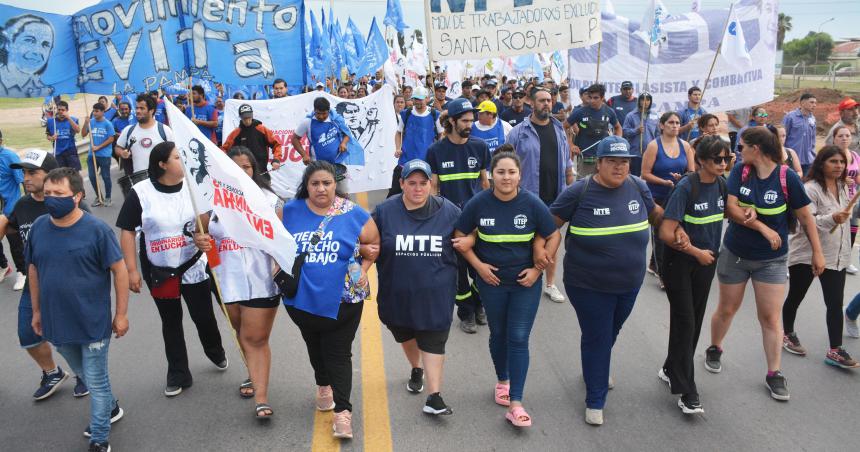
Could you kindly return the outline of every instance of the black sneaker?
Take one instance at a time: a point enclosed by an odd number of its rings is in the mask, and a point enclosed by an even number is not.
[[[406,386],[408,392],[415,394],[422,392],[424,387],[423,383],[424,377],[424,373],[422,368],[413,368],[411,372],[411,376]]]
[[[76,384],[73,392],[73,396],[77,398],[82,397],[89,395],[90,391],[88,389],[86,385],[80,378],[76,376]]]
[[[474,315],[473,317],[461,320],[459,326],[462,331],[469,334],[473,334],[477,333],[477,327],[475,322]]]
[[[69,377],[68,373],[64,372],[58,365],[56,372],[49,374],[43,371],[43,375],[40,384],[40,386],[33,395],[35,400],[43,400],[51,396],[59,387],[62,383],[66,381]]]
[[[122,408],[118,405],[118,401],[116,401],[115,406],[111,412],[110,424],[112,424],[118,421],[124,416],[124,412]],[[90,438],[91,436],[91,431],[88,425],[83,434],[85,437]]]
[[[111,448],[108,442],[104,442],[106,443],[90,443],[88,451],[91,452],[111,452]]]
[[[788,401],[790,397],[786,379],[780,371],[776,371],[775,375],[766,377],[766,385],[770,391],[771,397],[777,400],[784,401]]]
[[[227,370],[229,366],[229,362],[226,356],[223,360],[218,363],[215,363],[216,368],[220,371],[225,371]]]
[[[481,305],[476,311],[475,317],[475,321],[477,325],[487,325],[487,318],[485,310]]]
[[[716,346],[712,345],[706,349],[706,355],[704,363],[704,366],[706,370],[712,373],[721,373],[721,360],[722,350]]]
[[[178,395],[183,391],[183,387],[179,385],[172,385],[168,384],[165,388],[164,392],[165,396],[170,397],[174,397]]]
[[[684,414],[703,414],[704,411],[697,394],[685,394],[680,397],[678,401],[678,405]]]
[[[427,398],[425,406],[423,408],[423,412],[427,414],[438,415],[449,415],[454,414],[450,407],[447,406],[439,393],[430,394]]]

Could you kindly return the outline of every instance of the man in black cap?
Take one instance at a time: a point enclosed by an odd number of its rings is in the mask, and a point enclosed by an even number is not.
[[[240,124],[226,138],[221,148],[226,152],[234,146],[246,146],[254,156],[260,173],[268,171],[268,163],[271,162],[272,171],[278,170],[283,160],[283,154],[280,142],[275,139],[274,134],[259,121],[253,118],[253,108],[248,104],[242,104],[239,108]],[[268,173],[263,177],[270,178]]]
[[[498,80],[494,77],[487,80],[486,84],[485,89],[489,94],[489,100],[496,104],[497,111],[502,111],[506,108],[498,97],[498,92],[497,88],[498,84]]]
[[[503,110],[499,117],[502,120],[508,122],[511,126],[515,126],[523,122],[523,120],[531,114],[531,109],[525,106],[525,101],[526,93],[521,87],[514,90],[510,107]]]
[[[447,87],[444,82],[436,81],[434,88],[434,98],[432,103],[430,107],[440,111],[446,110],[447,104],[451,99],[447,95]]]
[[[610,108],[612,108],[619,122],[623,122],[627,114],[637,109],[637,99],[634,95],[633,83],[630,81],[624,81],[621,85],[621,94],[610,98],[607,103]]]

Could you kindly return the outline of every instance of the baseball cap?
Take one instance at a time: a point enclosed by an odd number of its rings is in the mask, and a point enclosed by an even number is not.
[[[838,104],[838,111],[842,111],[854,108],[858,106],[859,104],[854,100],[850,98],[847,98],[843,100]]]
[[[455,118],[465,113],[470,112],[475,112],[476,110],[468,99],[462,98],[458,98],[451,101],[447,104],[448,117]]]
[[[630,81],[623,81],[621,85],[621,89],[632,88],[633,88],[633,83]]]
[[[37,169],[41,169],[47,172],[59,167],[58,163],[53,155],[47,151],[43,150],[34,149],[26,151],[20,162],[9,164],[10,169],[29,169],[33,170]]]
[[[493,78],[492,78],[488,80],[486,84],[488,86],[497,86],[498,84],[498,83],[497,79]]]
[[[597,158],[612,157],[632,158],[637,157],[629,152],[629,144],[627,140],[622,137],[613,135],[602,139],[598,145],[597,153],[596,154]]]
[[[413,89],[412,98],[415,99],[425,99],[428,97],[428,93],[427,89],[422,86],[417,86]]]
[[[490,113],[497,114],[497,107],[494,102],[490,101],[482,101],[478,106],[477,112],[488,112]]]
[[[414,159],[404,163],[401,174],[401,179],[405,180],[410,175],[415,171],[419,171],[423,173],[429,179],[431,178],[432,170],[429,164],[423,160],[419,159]]]
[[[251,117],[253,117],[253,111],[252,107],[248,104],[242,104],[239,108],[239,110],[238,110],[240,118]]]
[[[436,82],[434,86],[434,90],[445,89],[447,90],[447,87],[444,82]]]
[[[318,82],[315,84],[315,88],[318,88],[323,87],[324,89],[325,85],[321,82]]]

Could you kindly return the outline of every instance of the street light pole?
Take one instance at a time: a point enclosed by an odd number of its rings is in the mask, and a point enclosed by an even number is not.
[[[818,28],[818,32],[816,36],[816,48],[815,63],[813,64],[818,64],[818,60],[820,48],[820,35],[823,25],[835,20],[835,17],[831,17],[820,24]]]

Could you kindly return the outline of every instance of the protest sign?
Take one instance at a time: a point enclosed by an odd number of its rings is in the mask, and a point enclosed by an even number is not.
[[[147,91],[185,81],[189,77],[231,84],[270,83],[277,78],[285,79],[288,85],[306,85],[306,64],[303,51],[304,25],[304,6],[301,0],[254,1],[166,0],[107,0],[74,14],[72,26],[76,37],[79,63],[72,66],[79,69],[79,85],[86,92],[121,92]]]
[[[588,46],[598,43],[601,39],[600,26],[600,2],[596,0],[499,0],[490,2],[483,0],[427,0],[424,5],[431,52],[430,58],[434,60],[504,57]]]
[[[604,16],[602,21],[603,39],[600,61],[600,83],[605,84],[609,95],[620,92],[620,84],[626,80],[633,81],[635,93],[650,92],[653,96],[656,111],[679,111],[687,106],[687,90],[695,85],[706,90],[702,105],[708,111],[723,111],[756,105],[772,100],[774,93],[774,71],[777,13],[777,0],[742,0],[734,7],[750,59],[721,57],[717,60],[709,84],[705,87],[706,77],[727,23],[728,9],[704,10],[669,17],[661,24],[665,37],[657,52],[651,57],[649,83],[645,86],[649,52],[648,42],[641,37],[640,28],[646,33],[651,24],[642,24],[621,16]],[[570,87],[574,90],[594,83],[597,61],[597,47],[569,50]],[[580,101],[575,95],[570,98],[576,105]]]
[[[291,269],[296,255],[297,245],[293,238],[285,228],[259,186],[215,144],[210,141],[178,108],[168,102],[165,107],[174,135],[176,145],[186,170],[186,179],[193,194],[198,200],[197,205],[201,212],[211,211],[218,217],[228,236],[243,247],[259,249],[270,255],[282,269]]]
[[[322,96],[329,100],[332,112],[342,116],[362,150],[364,155],[352,156],[345,162],[348,168],[347,180],[352,193],[390,188],[392,171],[397,163],[394,153],[394,140],[397,122],[393,105],[393,89],[386,84],[382,89],[364,98],[352,99],[343,99],[324,92],[312,92],[280,99],[245,101],[230,99],[226,101],[224,113],[224,136],[239,125],[238,107],[245,103],[252,106],[255,119],[260,121],[271,130],[283,147],[286,160],[279,170],[270,173],[275,191],[283,197],[293,197],[305,167],[298,152],[290,145],[294,129],[313,111],[313,100]],[[302,147],[308,148],[307,137],[302,137]]]

